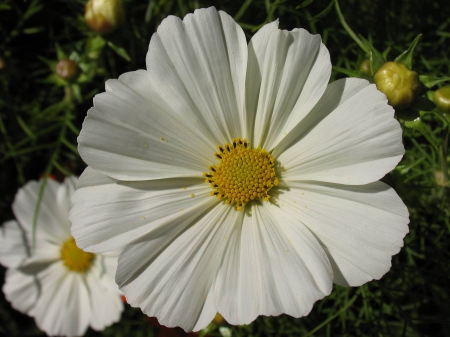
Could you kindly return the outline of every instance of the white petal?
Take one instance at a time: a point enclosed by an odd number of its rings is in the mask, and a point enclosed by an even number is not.
[[[244,100],[245,78],[247,62],[247,48],[245,36],[242,30],[229,15],[223,12],[217,13],[216,9],[212,7],[207,9],[200,9],[186,16],[182,22],[179,18],[171,16],[163,20],[156,33],[152,36],[147,57],[147,68],[154,82],[159,94],[172,108],[189,117],[195,116],[199,123],[209,130],[209,134],[214,137],[216,146],[231,141],[232,137],[243,136]]]
[[[246,210],[243,224],[236,224],[230,237],[228,246],[219,271],[216,277],[214,287],[214,299],[217,310],[230,324],[249,324],[259,315],[278,315],[284,313],[297,317],[307,315],[315,302],[331,292],[333,278],[330,264],[321,246],[305,226],[299,221],[277,207],[268,203],[260,204],[252,203],[251,214]]]
[[[253,146],[260,146],[270,150],[305,116],[309,113],[325,91],[331,72],[331,64],[328,51],[322,43],[319,35],[312,35],[303,29],[296,29],[290,32],[276,29],[277,22],[266,25],[255,35],[249,45],[249,63],[247,77],[247,111],[252,117],[255,113],[250,109],[256,109],[256,117],[254,121],[254,128],[250,134],[254,133]]]
[[[152,85],[148,71],[141,70],[122,75],[118,80],[109,80],[106,84],[106,92],[98,95],[94,99],[94,108],[90,109],[84,123],[78,141],[80,155],[87,163],[98,171],[120,180],[142,180],[184,176],[201,176],[202,171],[207,169],[214,152],[215,144],[207,141],[201,128],[196,126],[195,118],[182,117],[163,109],[153,101]],[[210,158],[205,154],[211,154]]]
[[[111,275],[96,273],[98,272],[92,272],[87,275],[86,280],[87,286],[89,290],[91,311],[90,326],[95,330],[101,331],[106,327],[111,325],[111,324],[119,321],[123,310],[123,305],[118,288],[114,289],[111,289],[109,279]]]
[[[36,237],[53,243],[58,244],[70,238],[70,222],[68,218],[68,211],[71,205],[69,193],[74,189],[72,185],[74,181],[70,180],[65,184],[61,184],[48,178],[44,191],[40,205],[37,219],[36,230]],[[38,200],[39,192],[44,180],[37,181],[30,181],[18,191],[12,206],[16,218],[23,228],[27,232],[29,243],[31,239],[33,228],[33,221]]]
[[[403,238],[408,232],[408,210],[393,189],[381,182],[377,182],[362,186],[346,186],[323,183],[291,182],[288,189],[281,189],[277,200],[280,206],[304,223],[316,236],[326,250],[334,270],[334,282],[340,285],[358,286],[373,279],[379,279],[391,268],[391,256],[397,254],[403,245]]]
[[[319,102],[311,112],[275,149],[273,154],[282,167],[282,179],[286,181],[301,180],[315,180],[352,185],[365,184],[378,180],[395,167],[404,153],[402,141],[402,131],[399,124],[394,118],[394,110],[387,103],[386,96],[376,89],[375,85],[370,85],[367,81],[353,78],[346,78],[330,84]]]
[[[28,251],[30,248],[27,242],[24,230],[22,229],[16,221],[12,220],[11,221],[5,222],[0,229],[0,262],[3,266],[8,267],[17,267],[23,259],[25,259],[28,255]]]
[[[62,263],[54,264],[38,275],[41,286],[41,294],[36,304],[34,316],[37,324],[41,330],[45,331],[49,335],[80,336],[84,334],[89,324],[91,313],[88,290],[83,279],[83,275],[78,273],[68,272]]]
[[[221,203],[209,210],[205,210],[206,214],[192,213],[187,215],[176,222],[168,223],[126,247],[119,259],[119,267],[117,272],[116,281],[124,292],[128,302],[133,306],[139,306],[145,314],[157,317],[160,323],[169,327],[180,326],[187,331],[199,330],[207,326],[214,317],[217,311],[211,301],[211,288],[214,277],[218,268],[231,231],[235,224],[241,222],[241,212],[237,212],[233,207]]]
[[[87,168],[79,179],[78,188],[73,197],[74,206],[69,216],[72,222],[72,234],[80,248],[93,252],[104,252],[123,247],[133,240],[155,228],[161,223],[169,220],[184,216],[185,212],[204,208],[206,204],[219,200],[210,196],[211,187],[201,179],[189,179],[185,178],[157,180],[141,182],[120,182]]]
[[[32,315],[34,306],[39,295],[39,289],[40,287],[37,279],[33,276],[24,274],[10,267],[6,272],[5,283],[3,286],[3,291],[7,300],[10,302],[13,308],[25,314]]]

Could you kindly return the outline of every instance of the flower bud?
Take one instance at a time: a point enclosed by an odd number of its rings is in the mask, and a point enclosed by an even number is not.
[[[443,112],[447,114],[450,114],[450,86],[446,86],[439,89],[434,92],[434,96],[433,98],[434,102],[439,109]]]
[[[365,73],[369,75],[372,75],[370,65],[370,61],[369,59],[365,59],[360,63],[359,68],[360,71]]]
[[[390,105],[396,108],[404,108],[409,106],[414,100],[420,89],[420,83],[418,74],[414,71],[410,70],[407,66],[402,63],[394,62],[387,62],[380,67],[374,75],[374,81],[378,89],[386,95]]]
[[[0,57],[0,70],[4,69],[6,67],[6,63],[4,59]]]
[[[56,74],[60,77],[66,80],[70,80],[74,78],[77,74],[77,67],[76,63],[70,60],[66,59],[59,61],[56,66]]]
[[[89,0],[85,8],[85,19],[87,23],[92,29],[96,31],[100,34],[107,34],[111,32],[117,28],[121,24],[122,24],[125,18],[124,13],[124,6],[122,0]]]

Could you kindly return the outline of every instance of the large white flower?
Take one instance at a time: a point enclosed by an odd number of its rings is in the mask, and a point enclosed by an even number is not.
[[[141,307],[144,313],[157,317],[162,324],[196,331],[206,326],[218,311],[231,324],[248,324],[259,315],[277,315],[284,313],[297,317],[308,314],[314,302],[330,293],[333,283],[356,286],[381,277],[390,269],[392,255],[398,253],[408,230],[408,211],[394,190],[378,180],[395,167],[404,153],[400,127],[384,95],[366,80],[344,79],[328,85],[331,69],[329,54],[321,39],[302,29],[281,31],[276,21],[266,25],[256,33],[247,46],[243,31],[226,13],[210,8],[196,11],[181,20],[175,17],[165,19],[151,39],[147,59],[147,69],[128,73],[106,83],[106,92],[95,97],[78,140],[81,157],[90,165],[80,178],[71,213],[72,233],[80,247],[92,252],[104,252],[124,246],[115,278],[131,305]]]
[[[0,230],[0,263],[8,267],[3,292],[14,308],[35,318],[38,327],[51,336],[82,336],[90,325],[94,330],[101,330],[119,320],[123,309],[123,304],[120,297],[121,293],[114,282],[114,274],[117,267],[117,253],[101,254],[86,253],[77,247],[70,231],[71,224],[68,218],[71,203],[70,199],[75,189],[76,178],[67,178],[62,184],[48,179],[44,192],[37,219],[35,246],[32,246],[32,231],[34,214],[42,181],[31,181],[18,191],[13,204],[13,210],[17,220],[6,222]]]

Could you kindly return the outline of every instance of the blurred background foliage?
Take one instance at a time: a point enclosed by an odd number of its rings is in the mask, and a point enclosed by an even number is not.
[[[59,179],[70,174],[80,175],[85,166],[77,152],[76,139],[87,111],[92,105],[92,96],[104,90],[104,82],[125,72],[145,68],[145,57],[151,36],[162,20],[169,15],[183,16],[197,8],[213,6],[230,14],[241,25],[249,39],[260,26],[278,18],[282,29],[302,27],[321,36],[331,55],[333,65],[348,70],[358,70],[361,62],[369,57],[344,29],[333,0],[249,0],[241,1],[125,0],[125,22],[112,33],[100,35],[89,27],[84,18],[86,0],[0,0],[0,188],[0,222],[13,218],[11,206],[15,193],[26,181],[50,174]],[[383,179],[394,187],[409,208],[411,220],[410,232],[405,239],[405,247],[394,257],[392,270],[379,281],[373,281],[359,288],[336,287],[330,296],[316,303],[308,317],[297,319],[284,315],[277,317],[259,317],[252,325],[233,327],[215,322],[199,335],[225,336],[450,336],[450,262],[449,257],[450,203],[448,195],[448,122],[446,114],[435,108],[430,111],[420,111],[420,128],[413,111],[396,111],[403,127],[406,154],[397,168]],[[342,16],[354,32],[363,36],[390,61],[406,49],[418,34],[424,34],[414,53],[414,70],[420,74],[441,78],[450,76],[450,24],[448,0],[425,1],[421,0],[340,0]],[[88,331],[87,336],[185,336],[181,330],[161,327],[136,309],[127,306],[121,321],[102,332]],[[34,320],[15,311],[1,293],[0,302],[0,336],[34,336],[43,335],[35,325]],[[56,71],[60,60],[73,60],[72,78]],[[441,86],[450,84],[444,79],[427,89],[429,98]],[[346,76],[340,72],[333,71],[332,80]],[[5,271],[0,268],[2,280]]]

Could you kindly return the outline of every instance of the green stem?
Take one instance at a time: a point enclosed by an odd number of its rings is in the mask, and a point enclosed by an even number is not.
[[[356,294],[356,295],[352,297],[350,301],[339,311],[327,319],[317,326],[307,334],[302,337],[305,337],[312,336],[315,332],[319,330],[330,322],[338,316],[343,312],[347,310],[355,301],[358,298],[359,294]]]
[[[339,5],[338,0],[335,0],[335,7],[340,21],[346,31],[355,42],[359,45],[362,50],[368,54],[369,54],[370,50],[368,48],[357,36],[346,22]]]

